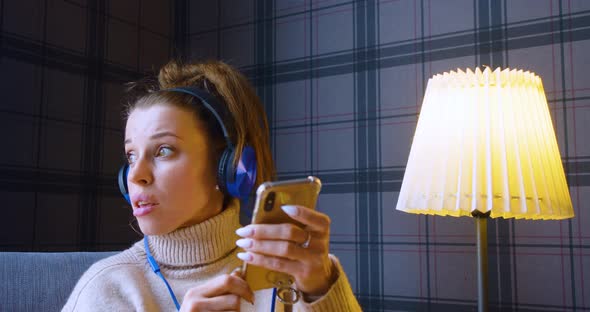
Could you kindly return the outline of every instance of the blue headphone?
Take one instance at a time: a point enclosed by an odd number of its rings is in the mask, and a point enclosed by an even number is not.
[[[253,189],[256,177],[256,169],[257,167],[255,153],[253,148],[247,145],[243,148],[238,162],[234,166],[235,147],[230,139],[222,118],[226,110],[218,102],[210,93],[195,87],[180,87],[162,90],[183,93],[191,95],[200,101],[207,110],[211,112],[218,122],[222,130],[227,146],[223,152],[218,163],[217,178],[217,182],[220,189],[224,194],[239,198],[241,200],[247,200]],[[119,189],[127,202],[131,204],[127,182],[127,177],[129,170],[129,165],[125,164],[120,169],[118,173],[118,181]]]
[[[203,106],[215,117],[222,130],[227,146],[223,152],[218,163],[217,176],[217,182],[220,189],[224,194],[239,198],[242,202],[246,202],[253,189],[256,177],[256,169],[257,167],[255,153],[253,148],[247,145],[241,150],[239,161],[234,166],[235,146],[231,141],[223,121],[225,110],[209,92],[193,87],[180,87],[162,90],[183,93],[191,95],[200,101]],[[158,264],[151,254],[148,243],[148,237],[146,234],[143,240],[148,262],[154,272],[162,279],[166,286],[177,310],[180,310],[180,305],[171,287],[161,272]],[[127,182],[127,177],[129,170],[129,165],[125,164],[120,169],[118,173],[118,183],[120,191],[128,203],[131,204]]]

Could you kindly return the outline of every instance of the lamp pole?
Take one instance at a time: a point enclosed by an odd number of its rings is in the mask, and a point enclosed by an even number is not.
[[[485,213],[475,210],[472,214],[475,220],[477,235],[477,255],[478,277],[478,312],[488,312],[488,264],[487,221],[490,215],[489,211]]]

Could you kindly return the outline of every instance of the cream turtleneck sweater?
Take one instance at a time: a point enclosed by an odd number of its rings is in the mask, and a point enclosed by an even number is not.
[[[238,215],[239,205],[235,202],[220,214],[199,224],[177,230],[165,235],[149,237],[149,248],[180,303],[189,289],[221,274],[228,274],[242,265],[242,261],[236,257],[238,250],[235,243],[238,238],[234,231],[240,227]],[[152,270],[148,263],[142,239],[125,251],[97,262],[88,269],[79,280],[62,311],[176,311],[175,306],[164,283]],[[353,294],[345,274],[336,258],[331,255],[332,260],[338,271],[339,275],[327,294],[311,303],[301,301],[294,306],[294,311],[361,311]],[[272,289],[255,291],[255,306],[242,299],[241,311],[269,311],[271,305]],[[283,306],[276,300],[276,311],[283,311]]]

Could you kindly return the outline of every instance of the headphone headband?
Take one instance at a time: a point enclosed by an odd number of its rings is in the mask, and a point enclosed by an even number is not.
[[[210,93],[201,89],[194,87],[178,87],[176,88],[164,89],[160,91],[165,91],[178,92],[188,94],[200,100],[203,105],[213,114],[222,130],[225,139],[227,143],[228,147],[232,148],[233,145],[229,137],[229,135],[224,123],[223,118],[227,116],[226,111]]]
[[[206,91],[195,87],[179,87],[177,88],[164,89],[160,91],[178,92],[188,94],[200,100],[201,104],[209,111],[213,114],[222,130],[227,146],[221,155],[218,162],[217,179],[218,185],[223,193],[246,201],[255,184],[257,168],[256,158],[254,149],[250,146],[244,146],[240,151],[236,151],[223,121],[223,117],[229,118],[230,116],[224,106],[220,105],[213,95]],[[129,192],[127,184],[127,177],[129,170],[129,165],[125,164],[119,171],[118,176],[118,182],[120,190],[126,201],[130,203]],[[236,154],[240,156],[236,164],[234,164],[234,158]]]

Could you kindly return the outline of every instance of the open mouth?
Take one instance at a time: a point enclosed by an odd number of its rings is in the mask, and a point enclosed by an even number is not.
[[[133,215],[137,217],[145,216],[146,215],[152,212],[158,204],[159,203],[146,202],[142,201],[138,201],[135,208],[133,210]]]

